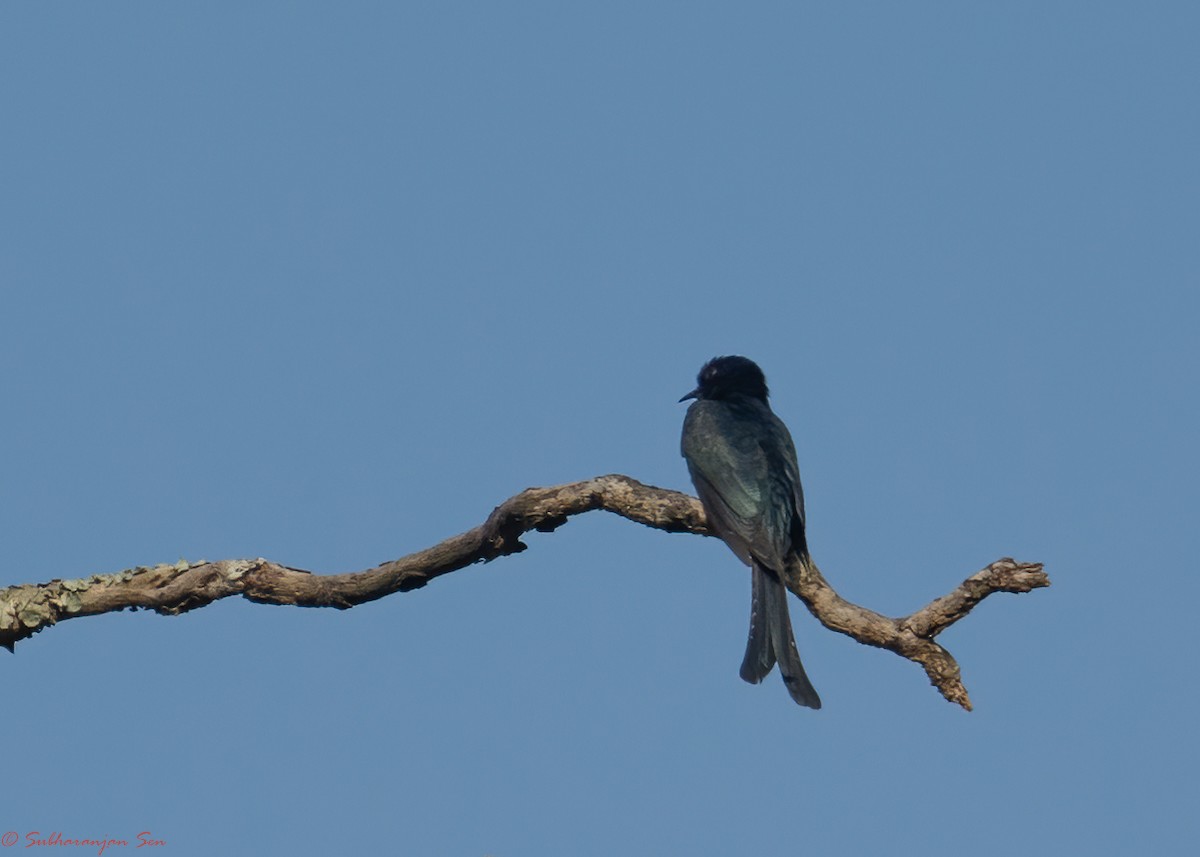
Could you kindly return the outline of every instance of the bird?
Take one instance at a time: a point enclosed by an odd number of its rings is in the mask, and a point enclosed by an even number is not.
[[[777,662],[791,698],[799,705],[819,710],[821,702],[804,669],[794,639],[783,578],[784,566],[792,552],[802,559],[808,558],[803,494],[794,444],[786,425],[771,410],[764,373],[756,363],[743,356],[718,356],[704,364],[698,375],[696,388],[678,401],[694,400],[686,412],[680,447],[711,529],[752,572],[752,597],[750,628],[740,678],[755,685],[763,681]]]

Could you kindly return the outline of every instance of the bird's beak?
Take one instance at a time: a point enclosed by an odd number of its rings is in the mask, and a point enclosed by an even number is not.
[[[698,387],[692,391],[682,397],[679,401],[681,403],[688,400],[698,398],[700,393],[700,388]]]

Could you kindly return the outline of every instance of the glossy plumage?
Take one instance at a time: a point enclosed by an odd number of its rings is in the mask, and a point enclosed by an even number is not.
[[[681,446],[694,484],[714,533],[752,570],[752,609],[747,649],[739,675],[749,683],[761,682],[777,662],[789,693],[798,704],[820,709],[820,698],[806,676],[794,640],[781,572],[790,553],[807,556],[803,496],[794,444],[786,426],[770,409],[765,379],[759,366],[743,356],[716,357],[701,368],[696,389],[680,400],[695,399],[685,417]]]

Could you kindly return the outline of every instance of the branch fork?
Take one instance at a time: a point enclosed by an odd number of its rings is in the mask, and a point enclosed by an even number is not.
[[[598,508],[662,531],[710,535],[700,501],[686,494],[645,485],[624,475],[609,475],[557,486],[527,489],[498,505],[483,524],[416,553],[355,573],[320,575],[261,559],[188,562],[126,569],[117,573],[0,588],[0,645],[14,651],[14,644],[60,621],[128,609],[151,609],[165,615],[176,615],[236,594],[258,603],[345,609],[392,594],[420,588],[438,576],[526,550],[520,537],[529,531],[551,532],[575,516]],[[824,626],[870,646],[886,649],[922,666],[931,682],[948,701],[972,709],[956,660],[934,638],[965,616],[984,598],[995,592],[1025,593],[1051,584],[1040,563],[1019,563],[1009,558],[1000,559],[966,579],[957,588],[906,617],[892,619],[846,601],[835,592],[810,558],[790,557],[785,584]]]

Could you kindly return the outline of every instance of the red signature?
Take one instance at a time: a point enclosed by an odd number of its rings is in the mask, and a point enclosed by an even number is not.
[[[61,832],[52,832],[44,838],[40,831],[33,831],[26,834],[24,848],[43,846],[68,846],[97,848],[97,855],[103,855],[108,847],[129,847],[130,841],[123,838],[76,838],[64,836]],[[137,833],[135,848],[165,846],[167,841],[153,836],[149,830]],[[3,844],[7,846],[15,844],[17,837],[14,832],[4,833]]]

